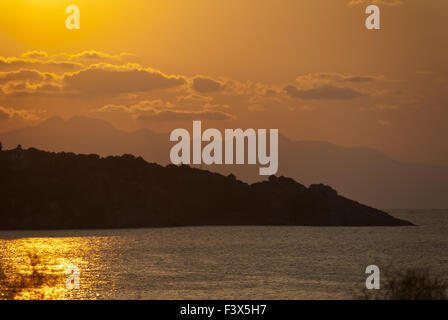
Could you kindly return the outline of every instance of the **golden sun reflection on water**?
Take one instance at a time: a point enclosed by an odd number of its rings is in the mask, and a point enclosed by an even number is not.
[[[49,299],[53,300],[62,299],[96,298],[95,294],[90,292],[93,286],[99,282],[98,273],[83,274],[83,270],[89,270],[95,255],[94,249],[101,241],[101,237],[32,237],[7,240],[0,239],[0,298],[7,299]],[[80,274],[79,279],[80,289],[73,288],[73,268],[79,270]],[[72,288],[68,287],[66,283],[69,277]]]

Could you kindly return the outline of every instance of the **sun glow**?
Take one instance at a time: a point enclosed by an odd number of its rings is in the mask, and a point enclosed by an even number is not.
[[[81,46],[81,42],[87,41],[100,32],[107,33],[107,31],[113,23],[114,16],[111,11],[119,12],[121,4],[109,4],[109,2],[104,0],[93,1],[77,0],[76,5],[81,9],[81,18],[82,28],[79,30],[67,30],[65,22],[68,16],[66,9],[74,1],[40,0],[4,0],[0,2],[0,30],[25,46],[30,46],[36,48],[54,49],[66,46],[68,45],[72,47]]]
[[[69,267],[75,266],[81,270],[86,269],[88,262],[85,258],[90,255],[91,247],[89,243],[90,239],[76,237],[60,238],[27,238],[8,240],[0,240],[0,246],[2,254],[0,260],[0,298],[9,299],[31,299],[35,300],[48,299],[61,299],[74,298],[81,292],[78,290],[69,290],[66,286],[66,279],[70,275],[67,271]],[[82,288],[83,292],[88,292],[92,282],[86,280],[82,282]]]

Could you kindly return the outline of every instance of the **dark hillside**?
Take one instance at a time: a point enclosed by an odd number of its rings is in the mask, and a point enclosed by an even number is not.
[[[172,165],[165,167],[128,155],[101,158],[97,155],[79,155],[72,153],[50,153],[31,148],[26,150],[17,149],[0,152],[0,229],[54,229],[99,228],[164,227],[210,225],[299,225],[322,226],[403,226],[412,224],[340,196],[331,187],[323,185],[312,185],[308,188],[288,178],[271,176],[269,180],[250,185],[237,180],[233,175],[226,176],[185,166],[180,167]]]

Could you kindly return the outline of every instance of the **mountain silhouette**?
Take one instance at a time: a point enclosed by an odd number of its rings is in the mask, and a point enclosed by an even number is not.
[[[51,153],[32,148],[26,149],[18,148],[0,152],[0,174],[2,181],[0,188],[0,229],[67,229],[161,227],[228,225],[296,225],[319,226],[407,226],[413,223],[395,218],[384,212],[358,203],[341,196],[331,187],[321,184],[314,184],[308,188],[290,178],[270,176],[268,180],[249,185],[236,179],[233,175],[226,176],[186,166],[161,166],[130,155],[100,157],[96,154],[82,155],[71,153]]]
[[[280,135],[279,142],[279,175],[289,176],[306,185],[321,183],[333,186],[343,195],[369,205],[382,208],[448,208],[448,167],[397,161],[372,149],[365,148],[342,147],[327,142],[311,141],[292,141]],[[169,141],[169,135],[157,133],[147,129],[130,132],[118,130],[106,121],[84,117],[74,117],[68,120],[53,118],[33,127],[28,127],[8,132],[0,133],[0,140],[6,148],[14,148],[18,143],[26,147],[31,147],[58,152],[63,151],[71,151],[77,153],[96,153],[102,156],[128,154],[142,156],[145,160],[165,165],[169,163],[169,151],[172,145]],[[207,166],[202,168],[227,175],[233,173],[241,180],[251,183],[262,180],[258,172],[258,165],[239,165]]]

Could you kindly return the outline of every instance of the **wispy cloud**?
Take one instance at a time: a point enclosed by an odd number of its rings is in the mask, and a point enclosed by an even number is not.
[[[0,121],[11,120],[35,121],[43,120],[43,116],[46,112],[43,110],[32,110],[17,109],[9,107],[0,106]]]
[[[338,87],[330,85],[326,85],[315,88],[309,89],[299,89],[292,85],[284,87],[285,92],[290,96],[294,98],[298,98],[306,100],[321,99],[329,99],[344,100],[348,100],[360,97],[367,95],[366,94],[347,87]]]

